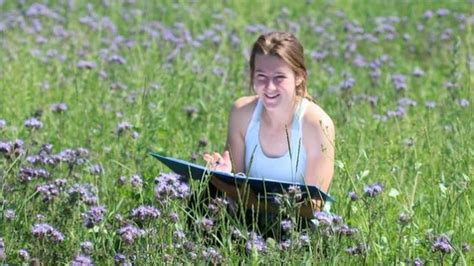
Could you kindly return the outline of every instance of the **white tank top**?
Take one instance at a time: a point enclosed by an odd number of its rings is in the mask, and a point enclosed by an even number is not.
[[[245,135],[245,168],[248,176],[279,181],[304,184],[304,177],[306,166],[306,153],[302,141],[302,119],[304,111],[308,103],[307,99],[303,98],[296,110],[293,119],[290,136],[290,148],[282,157],[267,157],[263,152],[259,141],[260,117],[263,107],[262,102],[258,99],[250,122]]]

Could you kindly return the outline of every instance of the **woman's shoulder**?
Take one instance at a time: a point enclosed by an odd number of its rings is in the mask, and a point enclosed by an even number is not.
[[[258,100],[258,97],[255,95],[251,95],[253,96],[244,96],[239,98],[235,101],[233,105],[233,109],[235,109],[238,111],[248,111],[248,109],[251,109],[252,110],[255,106]]]
[[[320,133],[321,130],[333,136],[335,129],[333,121],[329,115],[328,115],[324,109],[317,104],[311,101],[309,101],[306,109],[303,114],[302,120],[303,126],[303,130],[312,133]]]
[[[258,101],[258,96],[244,96],[237,99],[233,104],[232,109],[230,113],[230,126],[235,129],[238,129],[242,134],[245,132],[248,125],[251,119],[254,110]]]
[[[231,112],[231,115],[237,118],[240,118],[244,120],[252,115],[253,111],[254,110],[258,100],[258,96],[244,96],[239,98],[233,103],[233,104]]]

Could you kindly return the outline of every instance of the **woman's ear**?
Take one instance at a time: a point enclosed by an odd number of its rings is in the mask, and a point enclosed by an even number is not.
[[[296,85],[297,87],[301,85],[304,79],[302,76],[303,75],[297,75],[296,80]]]

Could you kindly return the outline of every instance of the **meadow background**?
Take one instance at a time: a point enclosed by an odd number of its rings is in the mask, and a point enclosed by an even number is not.
[[[81,263],[110,264],[259,264],[288,264],[317,263],[336,265],[373,264],[428,265],[433,264],[473,265],[474,221],[472,179],[474,154],[472,126],[473,26],[473,1],[262,1],[258,4],[250,1],[9,1],[0,1],[0,264],[42,263],[47,264]],[[224,200],[218,200],[196,212],[185,208],[191,196],[204,192],[203,182],[183,182],[147,153],[151,150],[200,163],[203,151],[223,151],[229,109],[237,97],[250,94],[248,83],[248,57],[250,46],[260,34],[272,29],[292,31],[304,45],[309,77],[309,92],[333,119],[336,127],[336,170],[330,193],[338,200],[332,205],[331,214],[317,213],[313,229],[300,231],[293,227],[296,217],[281,221],[286,238],[266,239],[227,213]]]

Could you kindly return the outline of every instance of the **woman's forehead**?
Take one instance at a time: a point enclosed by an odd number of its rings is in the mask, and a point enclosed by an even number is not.
[[[284,60],[277,56],[273,55],[267,55],[257,54],[255,58],[255,72],[268,72],[275,73],[279,72],[284,73],[292,72],[292,69],[290,67]]]

